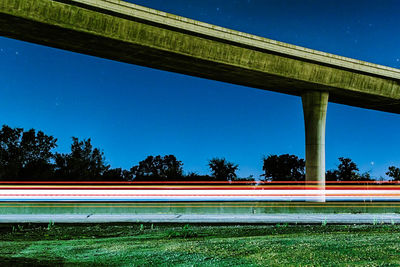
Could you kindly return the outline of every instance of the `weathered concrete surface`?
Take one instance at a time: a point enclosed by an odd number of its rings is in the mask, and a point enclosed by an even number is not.
[[[356,202],[351,201],[313,202],[227,202],[222,201],[206,202],[112,202],[101,202],[97,203],[83,202],[49,202],[40,203],[36,202],[0,202],[0,215],[18,215],[49,214],[66,215],[70,214],[79,215],[101,214],[118,215],[163,214],[189,214],[200,215],[204,214],[215,215],[227,215],[231,216],[235,214],[242,216],[247,215],[290,214],[336,214],[340,213],[355,214],[376,214],[393,213],[400,214],[400,202],[394,201],[378,201],[374,202],[370,201]]]
[[[306,148],[306,181],[317,181],[321,190],[325,189],[325,140],[326,116],[329,94],[328,92],[318,91],[307,91],[302,94],[302,99],[304,118],[305,126]],[[321,196],[321,201],[325,201],[325,196]]]
[[[396,113],[400,113],[400,70],[351,59],[283,43],[219,27],[116,0],[1,0],[0,5],[0,35],[109,59],[221,81],[301,96],[304,91],[313,90],[329,92],[329,100],[333,102]]]
[[[86,215],[74,214],[34,214],[30,215],[25,214],[17,215],[0,215],[0,223],[49,223],[50,221],[56,223],[229,223],[252,224],[252,223],[263,224],[289,223],[296,224],[396,224],[400,223],[400,214],[331,214],[322,214],[265,214],[261,215],[235,214],[224,214],[222,215],[210,214],[131,214],[113,215],[107,214],[90,214]]]

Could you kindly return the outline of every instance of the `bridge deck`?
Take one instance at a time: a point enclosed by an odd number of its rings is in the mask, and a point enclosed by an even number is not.
[[[4,0],[0,2],[0,35],[86,54],[169,71],[294,95],[299,95],[308,90],[324,90],[329,92],[331,102],[396,113],[400,113],[400,70],[317,51],[235,31],[116,0]]]

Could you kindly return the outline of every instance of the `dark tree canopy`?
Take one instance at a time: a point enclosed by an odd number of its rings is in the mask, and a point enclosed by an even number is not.
[[[157,156],[149,156],[128,171],[121,168],[111,168],[105,161],[104,153],[98,148],[93,148],[90,138],[82,141],[75,137],[72,138],[71,152],[67,154],[52,153],[57,146],[57,139],[42,132],[33,129],[26,131],[21,128],[12,128],[4,124],[0,130],[0,180],[33,180],[37,181],[52,180],[88,181],[92,180],[103,181],[188,181],[205,181],[209,180],[220,181],[250,181],[255,181],[254,177],[238,178],[236,174],[239,165],[227,161],[223,158],[214,158],[209,161],[208,165],[211,171],[211,175],[201,175],[193,172],[183,175],[183,163],[173,155]],[[282,155],[270,155],[263,159],[263,168],[265,180],[278,181],[305,181],[305,161],[294,155],[284,154]],[[360,175],[357,165],[349,158],[339,157],[340,163],[337,168],[326,172],[326,181],[372,181],[369,171]],[[391,165],[385,173],[395,181],[400,181],[400,168]]]
[[[369,181],[373,180],[368,172],[366,172],[362,174],[358,173],[359,170],[355,162],[354,162],[349,158],[340,157],[339,159],[340,163],[337,169],[335,170],[328,170],[326,173],[326,180],[329,181]]]
[[[212,176],[214,180],[221,181],[231,181],[236,179],[237,177],[236,172],[238,169],[238,165],[235,164],[231,162],[227,162],[225,158],[214,158],[210,160],[208,165],[211,170]]]
[[[106,172],[105,170],[101,178],[104,181],[128,181],[132,180],[133,177],[130,171],[124,170],[121,168],[115,168],[111,169],[107,169]]]
[[[202,175],[195,172],[190,172],[184,176],[183,179],[185,181],[207,181],[215,179],[209,175]]]
[[[8,126],[4,125],[0,131],[0,180],[32,180],[39,179],[46,180],[51,179],[53,172],[53,164],[51,163],[54,157],[52,151],[56,146],[57,139],[51,136],[46,135],[41,131],[37,132],[33,129],[25,131],[21,128],[11,128]]]
[[[339,180],[356,180],[357,178],[359,169],[358,168],[356,164],[351,159],[347,158],[340,157],[339,159],[340,163],[338,166],[338,176]]]
[[[396,181],[400,181],[400,168],[394,166],[390,166],[389,168],[388,166],[388,172],[386,172],[386,176],[387,175],[392,178],[392,180]]]
[[[162,180],[169,180],[169,181],[182,179],[183,175],[183,164],[180,160],[179,162],[174,155],[167,155],[163,157],[159,156],[148,156],[145,160],[141,161],[138,165],[131,168],[131,172],[133,176],[135,181],[146,180],[153,180],[157,181]]]
[[[81,141],[77,138],[73,137],[73,142],[71,146],[71,154],[64,154],[56,153],[55,158],[55,178],[63,180],[102,180],[102,175],[109,169],[109,165],[105,165],[104,153],[97,148],[93,149],[90,138],[86,140]]]
[[[270,155],[266,158],[264,158],[263,167],[264,174],[261,176],[264,176],[266,180],[277,181],[301,181],[305,180],[305,160],[301,159],[294,155],[286,154],[281,155]]]

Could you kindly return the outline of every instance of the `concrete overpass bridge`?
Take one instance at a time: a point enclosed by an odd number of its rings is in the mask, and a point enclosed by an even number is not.
[[[302,97],[306,135],[306,181],[318,181],[322,189],[325,183],[325,126],[327,105],[328,101],[342,104],[400,114],[400,70],[292,45],[224,28],[132,4],[116,0],[1,0],[0,5],[0,35],[16,39],[118,61],[215,80],[293,95]]]

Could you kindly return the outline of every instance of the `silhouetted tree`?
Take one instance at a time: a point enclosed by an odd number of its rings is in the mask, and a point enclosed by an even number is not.
[[[243,182],[239,184],[232,184],[235,185],[239,185],[237,186],[246,185],[250,185],[257,186],[258,184],[254,182],[256,181],[253,175],[249,175],[248,177],[240,178],[236,178],[235,181],[241,182]],[[244,182],[246,183],[242,183]]]
[[[51,162],[54,157],[52,151],[56,146],[57,139],[51,136],[46,135],[41,131],[37,132],[33,129],[24,132],[23,128],[11,128],[8,126],[4,125],[0,131],[0,180],[11,180],[15,179],[22,180],[46,180],[51,178],[53,171],[53,165]]]
[[[338,170],[337,172],[339,181],[350,180],[357,180],[359,170],[356,164],[350,158],[346,158],[340,157],[339,159],[340,163],[338,166]]]
[[[144,180],[178,180],[182,179],[183,175],[183,164],[180,160],[179,162],[174,155],[167,155],[163,157],[159,155],[155,157],[149,156],[144,160],[138,163],[140,164],[130,169],[135,181]]]
[[[182,178],[184,179],[182,180],[187,181],[207,181],[214,180],[214,178],[209,175],[204,175],[198,174],[194,172],[190,172]]]
[[[236,172],[238,169],[238,165],[235,164],[227,161],[226,162],[225,158],[214,158],[210,160],[208,165],[211,170],[214,180],[223,181],[231,181],[237,178]]]
[[[325,176],[326,181],[338,181],[338,170],[327,170],[325,175],[326,177]]]
[[[266,159],[264,156],[263,163],[263,170],[265,173],[261,176],[264,176],[266,180],[277,181],[300,181],[305,180],[305,160],[301,159],[294,155],[286,154],[281,155],[269,155]]]
[[[124,170],[121,168],[116,168],[112,169],[109,169],[105,171],[101,177],[103,181],[131,181],[133,177],[130,171]]]
[[[55,173],[55,178],[63,180],[102,180],[102,174],[109,169],[109,165],[105,165],[104,153],[97,148],[93,149],[90,138],[86,140],[81,141],[77,138],[73,137],[73,142],[71,146],[71,154],[64,154],[56,153],[55,160],[56,164]]]
[[[394,166],[390,166],[389,168],[388,166],[388,172],[386,172],[386,176],[387,175],[392,178],[393,178],[394,181],[400,181],[400,168]]]
[[[328,170],[326,173],[326,180],[329,181],[369,181],[373,180],[371,177],[369,172],[367,172],[360,174],[358,172],[359,170],[356,164],[349,158],[340,157],[339,159],[340,163],[337,169],[335,170]]]

